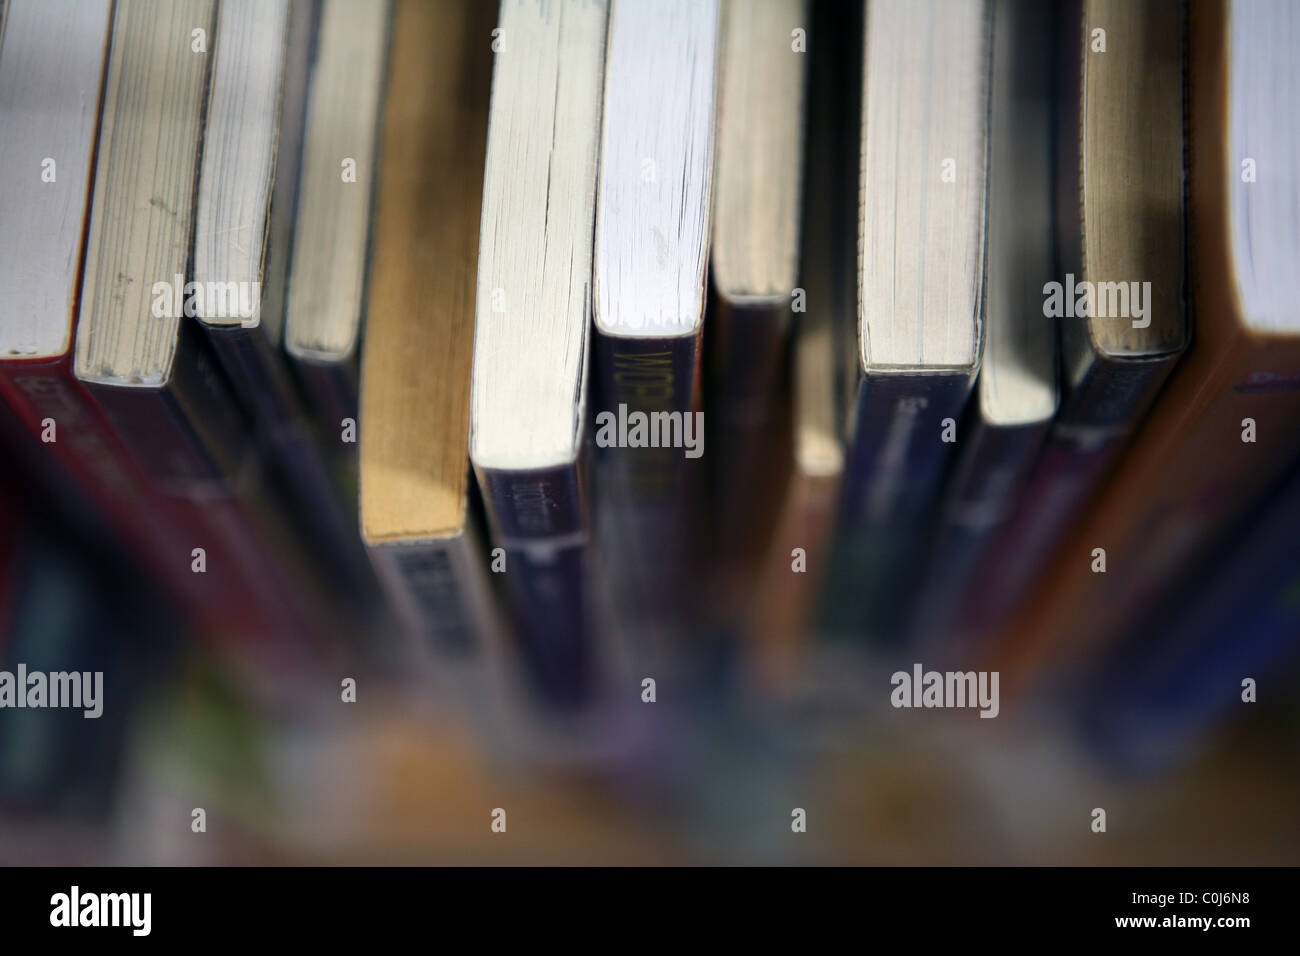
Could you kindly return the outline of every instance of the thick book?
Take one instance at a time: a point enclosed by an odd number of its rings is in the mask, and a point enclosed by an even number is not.
[[[630,2],[614,0],[610,14],[594,250],[594,318],[592,423],[601,561],[631,647],[649,648],[681,630],[685,613],[689,493],[701,487],[703,443],[700,366],[711,209],[719,10],[716,0]]]
[[[1190,78],[1190,241],[1196,338],[1136,439],[1115,479],[1062,549],[1040,593],[1006,636],[999,655],[1003,667],[1025,677],[1095,651],[1175,590],[1183,573],[1218,555],[1242,519],[1295,459],[1300,413],[1300,290],[1294,265],[1300,250],[1294,225],[1300,215],[1295,157],[1300,136],[1300,84],[1288,64],[1300,37],[1300,19],[1287,3],[1204,3],[1193,9]],[[1105,549],[1106,573],[1093,573],[1097,548]]]
[[[998,539],[987,565],[991,569],[962,612],[972,630],[995,633],[1030,590],[1117,459],[1190,341],[1190,324],[1185,305],[1184,192],[1184,94],[1185,10],[1176,0],[1089,0],[1065,12],[1066,51],[1077,68],[1069,70],[1060,108],[1058,242],[1059,274],[1042,288],[1043,320],[1059,322],[1062,374],[1060,409],[1020,504]],[[1139,83],[1144,95],[1131,96]]]
[[[774,440],[785,426],[790,319],[825,304],[808,303],[809,291],[799,286],[799,246],[802,215],[806,66],[809,54],[809,8],[805,0],[732,0],[724,4],[719,76],[714,211],[710,256],[712,298],[704,348],[709,492],[717,565],[730,585],[717,598],[746,604],[754,586],[755,557],[764,551],[780,501],[786,471],[771,465],[785,450]]]
[[[985,202],[991,20],[988,3],[886,2],[868,5],[865,25],[860,161],[858,332],[846,378],[857,383],[835,567],[828,597],[827,627],[834,637],[865,636],[878,645],[899,642],[933,521],[941,482],[956,445],[956,429],[979,366],[983,337]]]
[[[377,597],[377,584],[357,535],[351,481],[345,481],[342,449],[356,438],[342,418],[316,435],[293,382],[282,349],[289,241],[297,183],[308,61],[315,20],[311,3],[286,0],[231,0],[220,5],[208,92],[195,217],[193,280],[197,289],[193,313],[207,334],[233,388],[251,420],[258,445],[279,488],[296,532],[311,544],[313,555],[330,577],[341,608],[365,624]],[[365,249],[365,228],[351,235],[358,249]],[[335,180],[338,191],[362,188]]]
[[[246,611],[228,600],[234,580],[218,565],[207,579],[191,571],[190,541],[203,537],[204,517],[156,491],[138,459],[124,446],[84,385],[73,375],[72,356],[104,72],[107,61],[113,5],[17,0],[8,6],[0,58],[0,121],[8,133],[0,145],[0,219],[26,224],[0,255],[0,284],[11,291],[9,304],[0,315],[0,394],[52,464],[66,474],[169,593],[190,615],[199,631],[222,631],[244,626]],[[66,58],[67,62],[52,82],[40,64]],[[34,159],[30,144],[42,143]]]
[[[188,568],[246,619],[232,636],[258,642],[268,665],[297,664],[315,636],[334,631],[323,610],[323,595],[285,531],[277,510],[266,501],[247,424],[198,323],[184,320],[184,301],[196,292],[189,282],[176,289],[175,277],[188,275],[203,110],[210,60],[191,51],[194,29],[211,37],[216,21],[214,4],[204,2],[166,3],[126,0],[115,7],[73,368],[154,486],[196,519],[185,538],[174,539],[168,559]]]
[[[356,415],[358,352],[361,335],[373,197],[376,181],[379,123],[390,31],[388,0],[326,0],[319,7],[318,37],[311,67],[285,326],[284,345],[324,432],[337,435],[343,421]]]
[[[1042,315],[1041,290],[1055,272],[1052,187],[1053,55],[1057,32],[1053,7],[1034,0],[1010,0],[994,8],[984,352],[974,396],[962,425],[958,451],[945,487],[924,581],[911,624],[915,640],[926,647],[926,660],[963,659],[969,638],[961,607],[970,589],[982,586],[987,556],[997,533],[1017,507],[1058,407],[1056,323]]]
[[[490,581],[489,560],[472,506],[468,456],[469,401],[474,319],[473,307],[492,56],[489,44],[481,42],[495,24],[492,8],[445,1],[401,0],[394,8],[394,41],[383,113],[383,125],[361,381],[360,502],[361,533],[408,639],[409,657],[424,667],[441,697],[477,716],[497,716],[504,703],[501,691],[500,624]]]
[[[486,505],[492,546],[505,557],[504,585],[510,601],[520,653],[541,700],[564,709],[579,708],[593,700],[595,677],[586,575],[590,527],[582,453],[587,424],[588,330],[592,306],[592,252],[607,16],[605,3],[571,1],[542,5],[526,0],[504,0],[500,10],[489,113],[477,273],[470,415],[470,456]]]

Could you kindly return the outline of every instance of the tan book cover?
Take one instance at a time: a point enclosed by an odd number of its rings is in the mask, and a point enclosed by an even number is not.
[[[484,552],[479,545],[469,505],[468,442],[470,382],[474,328],[474,296],[492,58],[489,36],[494,23],[492,9],[453,2],[428,3],[404,0],[395,7],[392,52],[383,122],[360,395],[360,515],[362,535],[399,617],[419,648],[418,659],[436,658],[441,672],[453,667],[456,684],[485,667],[484,643],[495,628]]]

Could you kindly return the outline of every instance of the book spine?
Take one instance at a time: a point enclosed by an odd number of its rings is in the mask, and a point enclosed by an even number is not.
[[[375,546],[371,551],[385,586],[399,609],[399,616],[404,626],[417,635],[429,651],[439,658],[462,659],[473,655],[478,643],[478,635],[484,628],[469,601],[472,583],[461,580],[466,570],[451,552],[451,546],[444,542],[432,542]]]
[[[946,467],[957,444],[944,440],[945,430],[953,435],[972,386],[971,375],[963,374],[871,374],[860,385],[855,439],[845,475],[839,534],[827,602],[828,615],[825,624],[833,637],[866,635],[876,642],[895,643],[901,636],[905,613],[934,520],[935,505]]]
[[[973,583],[962,602],[965,626],[973,635],[992,634],[1008,622],[1039,579],[1100,486],[1116,464],[1133,430],[1143,419],[1178,358],[1172,357],[1158,361],[1121,363],[1097,360],[1083,381],[1068,396],[1046,442],[1043,453],[1009,522],[999,535],[983,571]]]
[[[266,556],[239,501],[232,484],[210,459],[174,395],[163,391],[95,385],[90,389],[123,442],[133,451],[160,490],[179,512],[189,514],[185,525],[186,539],[171,543],[179,561],[188,565],[195,548],[203,549],[202,573],[196,573],[214,601],[226,601],[237,613],[231,628],[240,635],[264,641],[273,639],[278,631],[301,632],[301,622],[287,611],[292,598],[273,562]]]
[[[1179,591],[1155,607],[1145,619],[1127,631],[1124,638],[1090,677],[1089,686],[1102,692],[1085,695],[1084,722],[1095,745],[1123,765],[1145,770],[1187,757],[1215,720],[1241,701],[1246,677],[1258,687],[1274,687],[1300,649],[1294,637],[1300,632],[1300,542],[1294,531],[1300,524],[1300,470],[1273,491],[1266,506],[1257,510],[1238,544],[1187,577]]]
[[[1139,620],[1176,589],[1187,571],[1222,551],[1240,522],[1296,458],[1294,436],[1300,429],[1300,343],[1285,341],[1206,341],[1202,339],[1171,381],[1150,423],[1138,436],[1117,477],[1063,547],[1042,594],[1008,632],[997,651],[1002,666],[1014,674],[1029,674],[1093,652],[1119,638],[1130,621]],[[1090,573],[1091,549],[1105,547],[1108,574]],[[1247,419],[1253,423],[1255,442],[1242,441]]]
[[[311,543],[314,559],[352,601],[346,602],[347,609],[370,609],[377,597],[377,583],[358,533],[355,509],[345,504],[344,491],[309,429],[279,351],[273,346],[262,329],[208,328],[208,337],[234,389],[248,404],[257,439],[284,491],[296,530]]]
[[[289,355],[296,379],[300,384],[318,428],[323,435],[339,434],[349,418],[355,423],[358,415],[358,376],[356,358],[340,362],[312,360]]]
[[[501,646],[501,626],[487,573],[487,557],[478,533],[471,523],[460,535],[444,539],[376,545],[369,550],[381,580],[397,611],[400,624],[409,638],[411,659],[426,669],[441,695],[451,698],[476,720],[492,726],[508,707],[508,692]]]
[[[139,463],[123,445],[84,385],[74,378],[67,358],[53,363],[0,362],[0,394],[35,438],[50,437],[40,444],[104,514],[110,526],[131,545],[144,564],[164,582],[174,599],[194,616],[199,627],[206,630],[224,629],[243,621],[221,592],[225,586],[211,587],[191,571],[189,541],[201,540],[200,522],[190,520],[153,487]]]
[[[593,689],[593,668],[587,583],[589,526],[580,463],[546,469],[513,471],[483,468],[476,469],[492,533],[492,561],[504,560],[504,584],[510,598],[522,658],[542,702],[558,709],[574,709],[590,702]]]
[[[613,413],[617,418],[620,404],[626,407],[629,412],[684,414],[700,410],[700,357],[702,334],[682,337],[649,338],[614,336],[596,332],[594,342],[596,377],[592,407],[596,410],[593,423],[603,411]]]
[[[683,447],[649,447],[648,427],[637,438],[634,416],[643,415],[652,426],[655,415],[677,416],[685,432],[689,417],[700,411],[700,337],[638,338],[595,334],[596,381],[593,390],[594,479],[596,515],[603,569],[625,625],[636,629],[671,630],[679,625],[687,593],[690,515],[688,509],[692,491],[702,490],[703,474]],[[697,428],[693,432],[702,443],[708,437]]]
[[[717,388],[710,388],[711,416],[716,415],[722,429],[749,432],[768,424],[775,409],[775,397],[790,325],[791,303],[785,300],[757,305],[748,305],[719,296],[710,317],[710,380]]]
[[[744,605],[759,569],[754,559],[763,554],[776,525],[789,472],[780,465],[788,460],[788,384],[787,345],[790,326],[790,302],[786,300],[759,306],[743,305],[719,296],[710,315],[708,441],[711,452],[708,469],[710,510],[714,529],[715,566],[728,572],[734,580],[728,590]]]
[[[784,697],[795,690],[801,666],[801,652],[812,625],[816,598],[826,576],[833,521],[840,494],[840,475],[812,475],[796,471],[789,483],[783,507],[750,610],[750,629],[755,635],[753,661],[755,681],[762,690]],[[802,550],[805,567],[795,574],[796,549]]]
[[[969,637],[969,628],[960,603],[987,560],[997,534],[1020,499],[1032,467],[1037,460],[1049,430],[1050,421],[1021,426],[998,426],[977,418],[959,453],[944,497],[939,526],[935,533],[926,570],[926,584],[917,605],[917,615],[913,622],[914,638],[935,650],[925,658],[939,660],[940,655],[961,656]]]
[[[300,555],[291,545],[274,509],[266,506],[255,449],[228,386],[197,325],[183,322],[169,382],[165,388],[151,389],[93,383],[88,387],[120,440],[131,452],[153,484],[186,518],[185,527],[199,537],[182,548],[187,561],[195,547],[204,548],[204,585],[214,601],[225,599],[238,619],[231,635],[257,643],[267,673],[282,667],[301,668],[322,646],[321,639],[337,637],[337,625],[324,610],[324,596]]]
[[[586,543],[588,525],[579,466],[574,464],[534,470],[476,469],[493,533],[494,542],[508,549],[542,551]]]
[[[1143,573],[1112,582],[1099,623],[1105,626],[1134,618],[1177,587],[1182,566],[1212,556],[1295,456],[1289,437],[1300,427],[1300,344],[1293,338],[1255,338],[1242,328],[1231,208],[1234,190],[1256,188],[1240,181],[1235,160],[1222,146],[1231,126],[1229,78],[1231,51],[1228,2],[1205,2],[1189,20],[1189,137],[1190,255],[1194,262],[1194,307],[1199,321],[1191,353],[1175,374],[1149,427],[1143,433],[1121,482],[1097,515],[1098,531],[1116,543],[1110,550],[1120,561],[1143,561]],[[1114,512],[1122,515],[1122,534],[1109,533],[1107,521]],[[1256,441],[1246,445],[1242,431],[1248,420],[1257,431]],[[1085,580],[1079,591],[1088,592],[1095,582]],[[1085,636],[1075,633],[1072,640],[1085,644]],[[1249,464],[1242,466],[1241,455],[1249,453]]]

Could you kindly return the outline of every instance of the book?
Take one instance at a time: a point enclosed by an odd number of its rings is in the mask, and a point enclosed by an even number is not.
[[[713,298],[705,345],[710,494],[719,564],[730,574],[732,594],[719,599],[745,602],[754,585],[754,557],[763,553],[780,503],[785,471],[771,466],[785,452],[772,440],[784,427],[788,335],[792,316],[808,309],[807,290],[798,287],[809,13],[805,0],[768,0],[756,3],[733,1],[723,4],[724,25],[720,56],[714,209],[710,256]]]
[[[1298,648],[1295,636],[1300,629],[1300,545],[1294,531],[1300,523],[1300,472],[1294,472],[1267,495],[1263,506],[1248,518],[1222,556],[1182,577],[1176,599],[1132,624],[1092,667],[1080,698],[1081,719],[1092,745],[1111,761],[1126,769],[1148,772],[1185,762],[1196,753],[1205,736],[1236,707],[1248,707],[1286,692]]]
[[[794,341],[793,466],[752,603],[750,626],[756,636],[754,664],[758,683],[769,690],[784,691],[791,689],[801,669],[801,652],[810,634],[816,598],[825,579],[845,458],[843,438],[837,419],[834,389],[835,337],[829,310],[817,306],[799,318]]]
[[[314,435],[282,351],[288,235],[294,219],[276,204],[292,206],[298,177],[299,154],[292,149],[301,140],[307,63],[313,29],[313,8],[306,2],[233,0],[219,5],[195,208],[193,280],[201,294],[195,297],[194,315],[207,333],[228,380],[246,410],[271,478],[279,483],[297,534],[311,543],[312,553],[328,574],[342,609],[366,622],[377,597],[377,583],[356,532],[356,516],[337,451],[350,435],[342,418],[323,433]],[[359,250],[365,246],[365,228],[352,236]],[[335,181],[335,190],[360,188]]]
[[[361,332],[378,144],[378,131],[390,27],[390,4],[384,0],[325,0],[319,8],[319,35],[312,64],[289,284],[284,346],[326,433],[338,435],[343,420],[356,418],[357,353]]]
[[[0,144],[0,219],[24,223],[20,243],[7,245],[0,256],[0,280],[11,293],[10,303],[0,315],[0,395],[50,464],[129,547],[170,596],[185,609],[200,632],[215,632],[240,626],[244,614],[225,597],[230,590],[221,567],[213,567],[216,587],[190,570],[189,548],[180,545],[201,535],[202,517],[155,491],[139,462],[116,436],[100,408],[73,372],[73,347],[104,76],[112,17],[112,5],[18,0],[8,6],[0,58],[0,120],[9,133]],[[66,66],[51,78],[39,64],[67,59]]]
[[[848,16],[831,0],[809,3],[806,36],[808,53],[805,169],[818,171],[802,179],[797,285],[805,295],[807,309],[793,313],[793,348],[789,418],[790,441],[778,444],[768,435],[769,455],[776,447],[790,456],[789,474],[746,621],[753,640],[749,663],[756,692],[789,700],[799,691],[816,655],[815,633],[817,605],[828,576],[846,452],[841,350],[847,338],[856,338],[857,287],[856,250],[860,96],[862,43],[861,9]]]
[[[3,358],[48,358],[62,353],[68,333],[66,318],[74,298],[98,121],[111,13],[109,2],[79,7],[66,3],[40,4],[18,0],[9,6],[3,21],[5,44],[0,50],[0,104],[8,133],[0,144],[6,187],[0,194],[0,208],[6,222],[25,225],[24,243],[5,242],[1,261],[12,304],[2,314]],[[68,68],[50,77],[39,69],[59,46],[60,36],[67,42]]]
[[[504,0],[500,10],[489,114],[477,275],[469,437],[470,457],[486,506],[492,546],[505,558],[504,586],[509,598],[521,658],[541,702],[563,710],[580,709],[594,698],[595,672],[588,615],[587,553],[590,527],[582,451],[586,432],[586,385],[589,318],[592,306],[592,252],[607,12],[604,2],[565,2],[541,5],[525,0]]]
[[[285,127],[301,125],[301,104],[285,101],[291,30],[300,49],[307,50],[312,24],[301,15],[311,12],[300,3],[296,10],[289,0],[272,0],[262,4],[236,0],[219,6],[204,120],[204,148],[200,161],[195,219],[193,280],[201,285],[212,284],[212,294],[194,296],[194,315],[213,331],[254,330],[269,338],[279,339],[284,315],[273,304],[284,292],[268,274],[267,263],[273,259],[284,276],[283,253],[287,240],[283,232],[272,233],[273,198],[293,197],[297,176],[297,157],[279,150],[282,115]],[[294,66],[305,67],[305,56],[297,49],[293,51]]]
[[[1185,306],[1184,191],[1184,13],[1180,4],[1155,0],[1134,3],[1090,0],[1065,14],[1066,48],[1080,68],[1065,75],[1080,84],[1062,91],[1058,225],[1059,276],[1043,286],[1043,314],[1059,322],[1062,374],[1060,408],[1022,500],[995,544],[987,566],[997,570],[982,581],[963,612],[972,630],[993,635],[1016,609],[1112,467],[1188,344],[1191,329]],[[1131,91],[1140,81],[1143,95],[1135,100]]]
[[[374,246],[369,268],[365,343],[361,369],[360,514],[362,535],[413,648],[410,658],[424,667],[440,695],[481,715],[501,706],[500,625],[490,582],[489,562],[472,504],[468,457],[469,402],[474,320],[473,307],[492,55],[487,38],[495,21],[490,7],[447,1],[401,0],[394,8],[393,52],[389,63],[374,217]]]
[[[974,396],[960,430],[960,443],[944,489],[939,520],[912,622],[914,638],[927,647],[926,661],[952,654],[959,662],[969,639],[962,607],[970,590],[987,586],[981,579],[995,535],[1017,507],[1058,407],[1056,323],[1041,314],[1041,290],[1055,272],[1052,205],[1053,44],[1058,34],[1053,8],[1030,0],[1011,0],[994,8],[987,254],[985,281],[985,345]]]
[[[825,626],[832,637],[865,636],[878,645],[899,642],[933,520],[940,484],[956,444],[956,428],[978,370],[982,346],[986,168],[991,23],[987,4],[874,2],[866,9],[860,160],[858,330],[846,380],[857,383],[850,425],[853,436],[845,473],[838,542]]]
[[[629,646],[644,647],[683,627],[689,520],[687,497],[700,473],[694,465],[703,453],[700,364],[710,232],[719,9],[715,0],[616,2],[611,4],[595,226],[593,384],[592,418],[596,451],[594,481],[600,497],[600,551],[625,626],[641,633],[628,638]]]
[[[1190,250],[1193,267],[1192,307],[1197,318],[1196,338],[1137,437],[1114,480],[1061,550],[1035,599],[1008,629],[995,655],[1012,677],[1027,681],[1101,650],[1131,622],[1158,608],[1186,570],[1220,559],[1237,526],[1295,459],[1294,435],[1300,423],[1300,317],[1295,270],[1300,195],[1294,163],[1300,86],[1286,64],[1300,36],[1300,21],[1287,3],[1206,3],[1192,10],[1190,73]],[[1096,548],[1105,549],[1106,573],[1092,573]]]
[[[179,3],[126,0],[115,6],[73,368],[155,489],[192,517],[186,536],[171,540],[167,559],[190,570],[243,618],[229,636],[258,649],[267,669],[302,663],[304,647],[334,631],[322,608],[326,603],[303,556],[293,547],[278,511],[267,499],[246,422],[197,322],[183,322],[186,303],[198,292],[190,282],[177,287],[175,277],[187,275],[209,58],[192,52],[196,29],[211,37],[216,21],[214,5],[203,0]]]

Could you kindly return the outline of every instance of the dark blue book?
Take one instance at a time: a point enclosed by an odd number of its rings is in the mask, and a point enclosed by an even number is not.
[[[1160,769],[1189,756],[1217,724],[1244,714],[1247,709],[1286,692],[1300,651],[1300,470],[1296,470],[1246,526],[1233,549],[1185,580],[1150,617],[1136,624],[1086,683],[1082,713],[1091,741],[1110,758],[1133,769]],[[1253,681],[1256,703],[1246,702],[1247,680]]]
[[[1013,0],[995,7],[988,212],[988,251],[985,284],[985,346],[975,394],[960,430],[955,462],[947,482],[922,591],[911,624],[916,640],[927,648],[927,660],[949,655],[959,664],[971,642],[960,600],[979,576],[997,534],[1020,499],[1057,409],[1056,328],[1041,312],[1041,290],[1054,270],[1052,202],[1053,43],[1056,31],[1053,7],[1031,0]]]
[[[837,550],[828,601],[828,629],[837,636],[865,635],[875,645],[899,643],[934,523],[942,480],[957,445],[956,430],[980,364],[984,333],[984,278],[989,97],[991,70],[991,17],[988,3],[948,8],[927,2],[868,6],[863,56],[858,238],[857,336],[845,353],[857,386]]]

